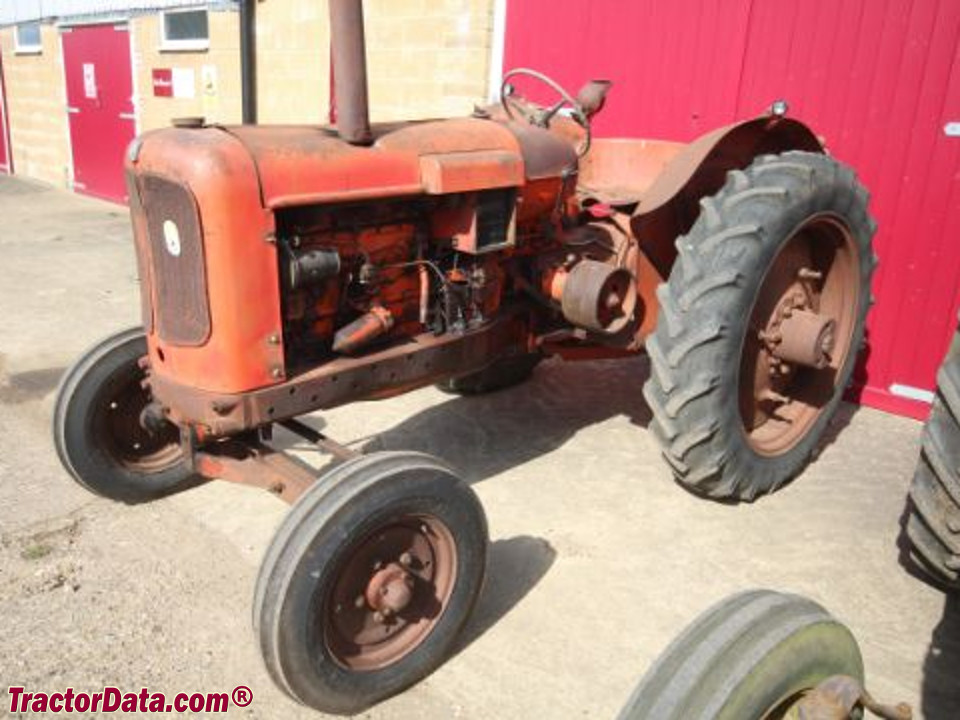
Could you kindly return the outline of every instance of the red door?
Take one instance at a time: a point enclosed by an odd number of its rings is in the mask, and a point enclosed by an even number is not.
[[[123,171],[124,150],[135,135],[132,77],[129,38],[126,26],[94,25],[64,29],[62,38],[75,188],[84,193],[119,202],[127,202]]]
[[[9,135],[5,91],[3,75],[2,57],[0,57],[0,172],[8,173],[12,172],[12,165],[11,152],[9,142]]]

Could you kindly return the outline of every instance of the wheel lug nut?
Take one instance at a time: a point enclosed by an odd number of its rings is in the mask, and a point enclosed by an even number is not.
[[[407,567],[411,565],[413,560],[412,555],[408,552],[403,552],[399,558],[399,562],[402,566]]]
[[[373,618],[376,623],[380,624],[384,623],[384,615],[379,610],[373,613]]]
[[[803,267],[798,272],[798,278],[806,280],[820,280],[823,276],[822,272]]]
[[[358,595],[354,602],[355,607],[359,609],[364,607],[366,605],[366,601],[363,595]]]
[[[373,563],[373,570],[376,571],[380,570],[383,566],[383,565],[382,561],[378,560]]]

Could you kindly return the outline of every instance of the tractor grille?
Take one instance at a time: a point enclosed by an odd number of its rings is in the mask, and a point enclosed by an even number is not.
[[[142,202],[146,214],[155,298],[154,314],[158,332],[162,340],[170,344],[193,346],[204,344],[210,333],[210,319],[201,225],[194,196],[186,186],[155,175],[144,175],[141,180]]]

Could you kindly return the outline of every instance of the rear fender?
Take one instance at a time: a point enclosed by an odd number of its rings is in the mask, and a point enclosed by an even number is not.
[[[635,236],[639,239],[642,250],[663,279],[667,278],[676,256],[675,239],[689,231],[699,214],[701,198],[713,195],[723,186],[728,171],[746,168],[757,156],[795,150],[823,153],[826,147],[802,121],[776,116],[765,116],[723,127],[702,136],[684,148],[669,163],[643,196],[631,220],[631,226]]]

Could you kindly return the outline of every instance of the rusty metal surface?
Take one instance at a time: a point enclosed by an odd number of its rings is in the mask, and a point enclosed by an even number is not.
[[[200,209],[211,323],[210,337],[202,347],[184,347],[164,342],[155,332],[148,332],[148,348],[153,376],[175,378],[177,382],[211,391],[238,392],[278,382],[273,371],[284,368],[284,350],[282,344],[271,344],[268,339],[280,331],[280,293],[276,247],[269,241],[274,230],[273,215],[262,209],[257,171],[248,152],[236,138],[214,127],[190,130],[168,128],[142,135],[138,154],[127,159],[127,170],[139,176],[155,175],[189,187]],[[146,219],[141,208],[132,207],[137,252],[150,259],[151,244],[146,236]],[[156,295],[156,278],[151,278],[152,295]],[[151,268],[152,259],[144,263]]]
[[[579,195],[592,198],[616,206],[632,205],[638,202],[671,161],[686,146],[674,142],[638,139],[594,139],[589,152],[581,159],[577,189]]]
[[[373,342],[389,331],[394,326],[394,319],[390,311],[378,305],[371,308],[371,310],[336,332],[334,337],[333,348],[334,352],[345,354],[352,354]]]
[[[233,434],[269,423],[363,399],[390,397],[452,377],[481,369],[503,354],[526,352],[528,343],[528,332],[524,321],[508,312],[503,317],[461,335],[447,334],[440,336],[426,333],[358,358],[336,358],[291,377],[287,381],[242,394],[228,394],[207,392],[193,386],[176,382],[172,377],[154,375],[151,379],[151,388],[155,398],[171,410],[171,418],[179,423],[198,427],[205,437]]]
[[[912,720],[912,709],[905,702],[894,706],[877,703],[855,678],[843,675],[836,675],[826,679],[802,697],[786,714],[787,720],[847,720],[852,717],[855,709],[861,707],[885,720]]]
[[[285,453],[279,452],[262,443],[230,440],[214,444],[193,455],[194,469],[202,476],[209,479],[217,479],[259,487],[275,494],[288,503],[293,503],[316,479],[314,471],[298,462]]]
[[[368,107],[368,90],[362,0],[329,0],[332,64],[336,103],[336,127],[341,138],[351,144],[369,144],[372,140]]]
[[[563,276],[560,302],[564,317],[574,324],[598,332],[613,334],[623,329],[634,320],[637,296],[636,287],[630,272],[607,263],[590,260],[583,260],[572,266]],[[555,275],[554,288],[559,279]]]
[[[822,152],[823,146],[809,128],[794,119],[765,116],[720,128],[699,138],[681,149],[645,192],[631,222],[634,233],[641,241],[641,247],[662,274],[667,274],[676,256],[673,240],[689,230],[699,213],[699,198],[715,194],[723,184],[729,170],[747,167],[757,155],[794,150]]]
[[[150,245],[151,270],[149,275],[156,300],[154,311],[158,333],[162,341],[182,346],[197,346],[205,343],[211,332],[210,310],[207,290],[203,234],[195,198],[187,186],[151,173],[139,177],[139,190],[146,219],[146,230]]]
[[[849,230],[841,220],[832,215],[814,215],[800,224],[772,261],[754,302],[743,346],[740,369],[740,411],[748,441],[759,454],[770,456],[780,455],[801,441],[833,395],[837,376],[850,351],[859,305],[859,253]]]
[[[384,520],[372,529],[363,540],[345,551],[332,580],[331,600],[322,619],[324,643],[338,664],[351,670],[370,671],[386,667],[397,662],[422,644],[434,629],[451,597],[457,576],[458,565],[457,546],[451,531],[436,517],[425,515],[402,515]]]

